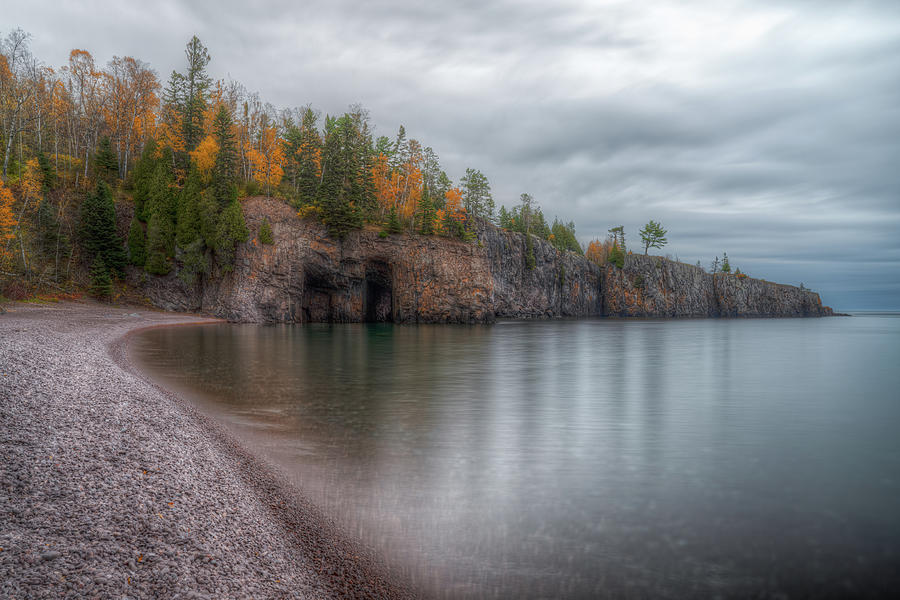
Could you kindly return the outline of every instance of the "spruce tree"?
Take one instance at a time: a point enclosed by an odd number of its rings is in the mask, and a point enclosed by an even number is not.
[[[235,180],[236,174],[237,148],[232,129],[232,121],[230,113],[224,106],[220,106],[214,120],[214,134],[219,149],[216,155],[212,177],[212,187],[214,191],[214,196],[219,205],[223,209],[229,205],[236,196]]]
[[[178,247],[184,249],[200,238],[200,200],[202,192],[202,181],[197,169],[192,167],[183,187],[177,195],[176,224],[176,243]]]
[[[357,176],[353,139],[353,127],[351,117],[346,114],[338,119],[328,119],[326,123],[326,137],[323,152],[323,171],[322,181],[318,191],[318,203],[322,220],[327,226],[330,235],[339,239],[345,237],[349,231],[362,227],[362,215],[353,201]]]
[[[420,224],[419,229],[419,233],[423,235],[434,235],[436,212],[429,196],[423,193],[419,201],[419,218]]]
[[[157,164],[156,152],[157,148],[156,142],[151,137],[145,145],[140,158],[137,162],[133,171],[132,179],[133,183],[133,197],[135,205],[135,216],[140,220],[145,222],[149,219],[149,215],[144,215],[144,207],[149,196]]]
[[[217,261],[222,267],[224,271],[231,271],[233,267],[236,244],[248,241],[249,233],[246,227],[239,201],[235,198],[220,215],[216,234],[216,245],[215,249]]]
[[[101,255],[97,255],[92,265],[90,273],[91,279],[90,293],[94,296],[101,299],[107,299],[111,297],[112,293],[112,283],[109,270],[106,265]]]
[[[132,219],[129,231],[128,244],[129,261],[131,264],[141,268],[145,266],[147,260],[146,241],[145,231],[136,217]]]
[[[403,232],[403,227],[398,216],[396,209],[392,206],[389,211],[387,220],[382,233],[389,234],[397,234]]]
[[[723,253],[722,265],[720,270],[724,273],[731,273],[731,268],[727,254],[728,253]]]
[[[97,178],[111,184],[118,175],[118,161],[116,156],[111,147],[109,137],[105,137],[100,140],[94,159],[94,167]]]
[[[39,165],[42,175],[42,187],[45,194],[55,187],[57,179],[57,175],[53,166],[43,151],[40,151],[37,156]]]
[[[91,261],[100,256],[108,269],[118,274],[123,274],[126,258],[122,242],[116,232],[116,218],[114,204],[109,186],[103,181],[99,181],[95,192],[88,195],[82,204],[80,218],[80,237],[81,245],[86,251]]]

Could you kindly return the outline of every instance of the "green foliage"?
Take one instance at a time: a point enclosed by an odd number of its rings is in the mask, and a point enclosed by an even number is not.
[[[429,196],[423,193],[418,204],[419,233],[423,235],[433,235],[435,231],[436,212],[433,204]]]
[[[535,269],[536,265],[536,261],[534,253],[533,243],[531,234],[526,233],[525,236],[526,240],[525,263],[526,269],[530,271]]]
[[[112,282],[109,270],[106,265],[101,255],[98,254],[93,262],[90,273],[91,280],[90,291],[91,295],[101,299],[107,299],[111,297],[112,293]]]
[[[667,244],[666,234],[667,232],[658,222],[651,220],[639,231],[645,250],[645,255],[647,255],[649,247],[660,248]]]
[[[623,256],[627,250],[625,240],[624,226],[617,226],[607,230],[612,239],[614,245],[618,246]]]
[[[115,180],[118,174],[118,161],[116,156],[111,147],[109,137],[105,137],[100,140],[94,158],[94,167],[95,173],[98,179],[111,183]]]
[[[104,182],[100,180],[94,193],[87,196],[81,206],[79,236],[81,245],[90,260],[94,261],[98,256],[102,258],[105,265],[109,270],[119,274],[123,274],[126,260],[122,242],[116,232],[116,218],[114,204],[109,186]]]
[[[731,268],[727,254],[728,253],[724,253],[722,263],[720,270],[724,273],[731,273]]]
[[[490,185],[485,175],[478,170],[467,167],[465,176],[461,178],[460,183],[463,205],[467,213],[472,216],[493,220],[493,216],[495,205],[490,192]]]
[[[132,178],[133,184],[133,197],[135,205],[135,216],[140,220],[146,222],[149,216],[144,214],[144,206],[150,193],[153,177],[155,173],[157,165],[157,159],[155,156],[157,148],[156,143],[151,137],[145,145],[140,158],[136,164],[134,169]]]
[[[203,186],[200,176],[195,167],[191,169],[183,187],[178,194],[176,202],[176,245],[183,249],[188,247],[201,237],[200,226],[200,202]]]
[[[330,118],[326,120],[326,134],[322,157],[323,167],[322,181],[318,191],[317,202],[320,209],[320,217],[327,227],[331,236],[341,239],[350,231],[362,227],[363,219],[359,206],[366,202],[364,187],[359,177],[360,167],[358,147],[359,139],[359,132],[354,125],[352,115],[346,114],[339,118]]]
[[[319,168],[315,160],[315,156],[322,151],[322,142],[318,129],[318,116],[311,108],[307,107],[302,114],[300,127],[290,126],[286,134],[285,145],[287,164],[286,175],[293,188],[298,206],[309,205],[315,203],[320,179],[319,174]]]
[[[212,187],[216,201],[222,209],[228,206],[236,199],[237,193],[235,186],[237,153],[237,149],[232,130],[232,122],[230,113],[224,106],[220,106],[214,120],[214,135],[219,148],[214,163],[212,179]]]
[[[147,261],[146,236],[143,228],[136,217],[132,219],[128,237],[128,246],[129,262],[138,267],[144,267]]]
[[[198,238],[183,249],[180,258],[182,265],[178,272],[178,276],[186,285],[191,286],[196,282],[199,275],[209,272],[209,260],[204,241]]]
[[[564,251],[571,251],[583,255],[584,252],[576,238],[574,222],[563,223],[555,219],[551,229],[551,243],[558,249]]]
[[[610,249],[608,256],[608,262],[614,265],[620,269],[624,267],[624,263],[625,255],[624,251],[616,244]]]
[[[263,244],[270,245],[274,244],[274,239],[272,230],[269,222],[267,218],[264,218],[261,225],[260,225],[258,237],[259,241]]]
[[[218,262],[226,272],[233,270],[233,265],[236,245],[247,241],[249,237],[249,232],[246,226],[240,204],[235,198],[221,213],[216,230],[216,236],[214,248]]]
[[[53,166],[42,150],[37,155],[39,165],[42,175],[42,188],[45,194],[56,186],[57,176]]]
[[[395,208],[391,207],[389,211],[387,220],[382,231],[386,236],[392,234],[397,234],[403,232],[403,227]]]
[[[147,272],[157,275],[165,275],[171,271],[171,264],[167,259],[170,253],[170,247],[173,236],[170,220],[163,213],[157,212],[151,216],[148,226],[146,245],[146,259],[145,268]]]

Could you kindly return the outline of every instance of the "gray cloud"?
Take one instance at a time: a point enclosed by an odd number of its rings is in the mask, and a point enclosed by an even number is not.
[[[437,151],[448,173],[456,179],[471,165],[489,176],[498,202],[512,204],[521,192],[531,192],[548,215],[575,220],[582,241],[604,236],[610,226],[624,224],[632,240],[647,219],[660,219],[669,230],[669,252],[687,262],[708,262],[723,250],[746,271],[768,279],[807,284],[837,307],[900,306],[900,77],[900,5],[896,2],[809,2],[649,0],[638,4],[516,1],[435,3],[389,0],[365,2],[163,2],[154,4],[99,2],[35,2],[4,8],[4,29],[19,26],[34,34],[33,51],[51,65],[63,64],[71,47],[88,48],[100,62],[126,53],[150,62],[162,75],[182,67],[184,42],[196,32],[210,49],[213,75],[237,79],[278,107],[312,105],[333,114],[358,101],[370,109],[379,134],[393,135],[399,125]]]

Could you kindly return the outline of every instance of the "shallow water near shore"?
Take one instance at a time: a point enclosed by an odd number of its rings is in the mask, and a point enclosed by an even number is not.
[[[602,596],[693,597],[788,594],[805,596],[886,595],[900,584],[896,566],[900,561],[900,314],[864,314],[833,319],[509,322],[491,326],[292,325],[213,325],[149,330],[135,335],[130,344],[133,359],[162,384],[189,396],[228,425],[253,448],[282,466],[310,499],[430,596],[461,598],[582,598]]]

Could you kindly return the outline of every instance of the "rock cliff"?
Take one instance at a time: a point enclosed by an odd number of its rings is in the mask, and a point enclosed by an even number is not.
[[[314,221],[298,219],[292,209],[278,201],[254,197],[244,201],[244,213],[252,239],[238,248],[233,271],[215,272],[189,287],[173,274],[159,278],[135,271],[130,274],[131,284],[140,287],[153,304],[170,310],[202,312],[235,321],[254,322],[343,322],[386,321],[400,323],[485,323],[500,318],[539,318],[617,316],[806,316],[826,314],[816,294],[756,280],[706,274],[700,269],[654,257],[628,256],[624,269],[601,268],[575,253],[557,251],[549,242],[533,237],[534,269],[527,269],[525,236],[486,225],[479,226],[474,242],[401,234],[381,238],[374,227],[352,233],[341,242],[328,237],[324,227]],[[265,216],[273,229],[274,245],[261,244],[255,237]]]
[[[667,260],[661,257],[638,255],[627,255],[622,270],[610,265],[604,268],[603,295],[603,314],[609,316],[644,317],[792,317],[831,316],[832,310],[823,305],[817,293],[795,287],[732,274],[709,274],[699,267]]]

